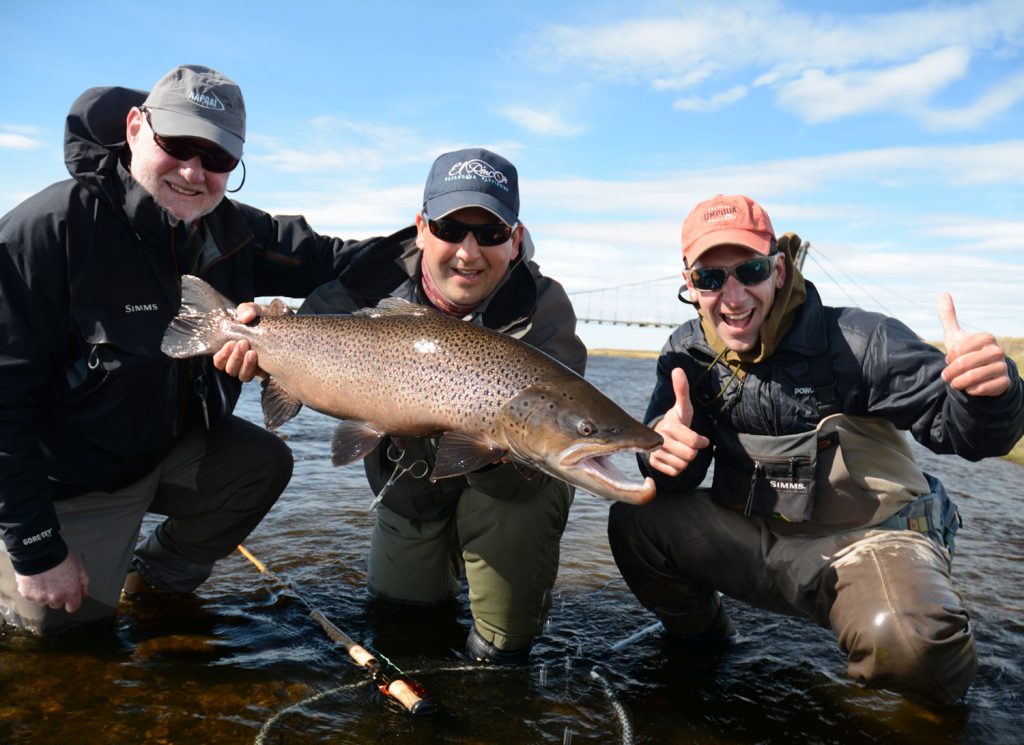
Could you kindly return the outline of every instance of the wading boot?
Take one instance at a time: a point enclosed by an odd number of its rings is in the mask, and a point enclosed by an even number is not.
[[[474,661],[489,664],[508,666],[522,665],[527,662],[532,647],[532,643],[520,648],[505,650],[499,649],[481,636],[473,625],[470,631],[465,645],[465,656]]]

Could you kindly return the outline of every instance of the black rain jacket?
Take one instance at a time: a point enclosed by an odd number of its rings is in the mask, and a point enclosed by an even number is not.
[[[348,249],[358,244],[317,235],[301,217],[275,217],[227,198],[190,228],[166,212],[126,169],[125,120],[130,107],[143,103],[145,92],[121,88],[96,88],[86,91],[73,105],[66,120],[65,159],[72,178],[49,186],[0,218],[0,530],[18,573],[36,574],[58,565],[68,552],[51,502],[95,490],[113,490],[132,483],[154,468],[180,435],[208,419],[213,427],[233,410],[241,384],[214,370],[208,358],[174,361],[159,351],[164,330],[180,306],[180,274],[196,273],[237,303],[262,295],[303,296],[339,273]]]
[[[789,435],[814,429],[820,418],[810,359],[828,354],[842,413],[849,415],[882,417],[900,430],[908,430],[919,443],[938,454],[954,453],[970,461],[1006,454],[1024,434],[1024,385],[1012,360],[1007,359],[1011,383],[1009,390],[999,397],[974,397],[951,388],[940,376],[946,364],[944,352],[917,337],[906,325],[890,317],[854,308],[824,307],[813,284],[807,281],[807,297],[775,352],[762,362],[745,366],[745,378],[737,378],[724,362],[714,363],[715,354],[707,343],[698,318],[681,325],[670,337],[659,356],[656,383],[644,420],[650,424],[676,404],[670,376],[674,367],[685,369],[695,410],[692,428],[712,441],[680,475],[671,478],[644,465],[644,470],[655,479],[659,491],[682,492],[699,487],[712,461],[715,441],[712,424],[715,418],[736,432],[772,436]]]

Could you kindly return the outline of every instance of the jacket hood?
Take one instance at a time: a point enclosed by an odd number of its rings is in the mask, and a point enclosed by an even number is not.
[[[116,167],[126,151],[126,118],[130,109],[143,103],[147,95],[145,91],[118,87],[97,87],[88,89],[74,101],[66,118],[64,144],[65,162],[71,176],[96,196],[109,202],[118,203],[123,199],[118,196],[122,188]]]

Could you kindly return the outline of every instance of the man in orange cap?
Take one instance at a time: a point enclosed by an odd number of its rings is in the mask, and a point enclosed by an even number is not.
[[[642,465],[658,484],[659,498],[644,506],[613,504],[609,519],[609,540],[619,569],[640,602],[662,620],[672,645],[687,648],[725,642],[736,632],[723,607],[720,593],[767,610],[807,617],[832,630],[848,659],[848,674],[866,686],[888,688],[932,707],[951,704],[967,690],[977,670],[977,655],[967,613],[949,575],[958,513],[939,481],[919,468],[902,431],[937,453],[955,453],[970,460],[1007,453],[1024,434],[1024,384],[992,334],[962,332],[948,294],[938,302],[947,351],[945,355],[895,319],[854,308],[827,308],[791,260],[800,238],[788,233],[778,240],[766,211],[749,197],[719,195],[696,206],[682,228],[685,288],[700,317],[677,328],[663,348],[645,420],[664,437],[664,445]],[[699,488],[712,462],[715,466],[711,488]]]

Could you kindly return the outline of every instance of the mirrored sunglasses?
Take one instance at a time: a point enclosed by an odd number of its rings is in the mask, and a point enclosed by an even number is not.
[[[156,133],[152,126],[149,109],[143,108],[149,127],[153,134],[154,140],[161,149],[173,158],[183,162],[199,156],[203,169],[212,173],[225,173],[233,171],[240,161],[221,148],[187,137],[164,137]]]
[[[458,243],[464,240],[468,233],[472,232],[478,245],[488,247],[502,244],[509,240],[514,228],[500,222],[492,224],[471,225],[452,220],[440,219],[431,219],[424,213],[430,233],[443,241],[450,243]]]
[[[762,283],[771,276],[775,261],[775,255],[770,256],[758,257],[731,267],[710,266],[706,267],[698,267],[687,271],[687,275],[692,285],[698,290],[714,292],[723,289],[729,276],[734,276],[743,286],[752,286]]]

